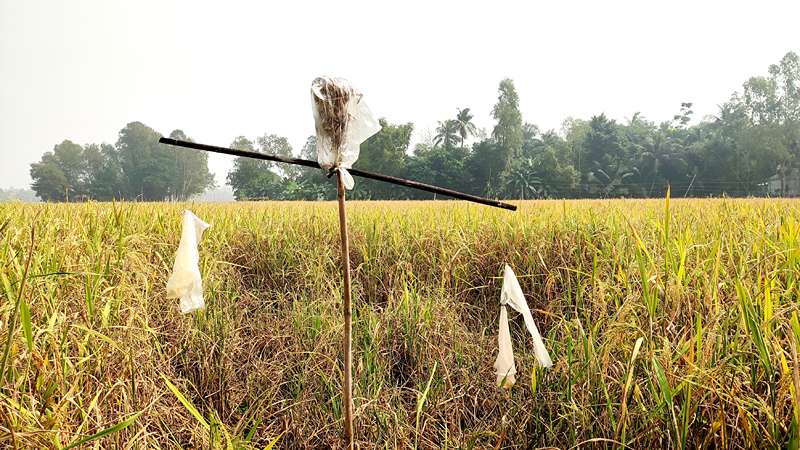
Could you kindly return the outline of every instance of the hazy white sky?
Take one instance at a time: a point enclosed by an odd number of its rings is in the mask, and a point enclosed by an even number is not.
[[[694,102],[697,117],[709,114],[751,75],[763,74],[789,50],[800,51],[800,1],[608,1],[508,2],[496,1],[309,2],[299,1],[225,2],[0,0],[0,187],[22,187],[30,184],[28,165],[65,138],[79,143],[116,142],[118,130],[131,121],[141,121],[164,134],[178,127],[198,142],[227,146],[238,134],[253,138],[268,132],[287,136],[297,152],[313,128],[308,90],[312,78],[322,74],[347,77],[364,92],[373,112],[393,122],[414,121],[418,136],[435,127],[436,122],[454,116],[457,107],[471,107],[479,126],[490,129],[499,80],[512,77],[519,91],[524,119],[545,129],[558,127],[566,116],[584,118],[603,112],[621,121],[639,111],[652,120],[670,119],[684,100]],[[210,164],[221,185],[232,160],[214,154]]]

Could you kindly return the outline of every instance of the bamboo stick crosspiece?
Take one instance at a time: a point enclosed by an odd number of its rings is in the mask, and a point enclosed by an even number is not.
[[[516,211],[517,206],[494,199],[486,198],[416,181],[354,168],[349,169],[350,174],[357,177],[366,178],[446,196],[452,198],[509,210]],[[269,161],[321,169],[320,164],[316,161],[302,159],[229,148],[161,137],[158,143],[208,152]]]

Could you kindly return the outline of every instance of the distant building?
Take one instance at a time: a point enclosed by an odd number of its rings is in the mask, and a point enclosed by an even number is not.
[[[791,170],[784,176],[784,185],[783,187],[784,193],[781,192],[781,178],[780,174],[776,174],[767,180],[767,190],[769,195],[777,197],[783,196],[790,197],[796,197],[800,196],[800,170],[796,168]]]

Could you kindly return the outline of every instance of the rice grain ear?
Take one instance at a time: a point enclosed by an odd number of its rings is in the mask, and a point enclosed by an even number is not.
[[[312,87],[313,99],[319,115],[319,127],[330,140],[331,150],[340,156],[344,143],[349,123],[351,118],[347,107],[354,92],[350,86],[326,77],[321,77],[314,80]]]

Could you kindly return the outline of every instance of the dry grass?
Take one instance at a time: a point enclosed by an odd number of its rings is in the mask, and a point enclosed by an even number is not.
[[[800,268],[800,204],[794,201],[736,200],[622,201],[524,202],[516,213],[450,202],[350,202],[354,276],[354,383],[356,438],[361,448],[525,448],[542,446],[714,448],[783,447],[797,443],[799,364],[795,349],[800,330],[796,317]],[[327,448],[341,445],[340,283],[336,212],[334,203],[127,204],[0,205],[0,363],[0,446],[57,449],[107,431],[85,445],[124,448],[262,448],[279,438],[275,448]],[[538,370],[520,318],[513,316],[512,333],[520,375],[510,394],[496,388],[494,373],[500,274],[505,261],[515,268],[554,361],[552,369]],[[187,205],[211,224],[200,249],[208,309],[188,317],[177,314],[177,301],[165,299],[165,285],[179,237],[180,211]]]
[[[337,155],[336,166],[340,163],[340,154],[346,138],[351,116],[347,107],[352,97],[357,95],[346,82],[328,78],[322,77],[314,80],[312,84],[312,97],[319,119],[316,123],[318,135],[330,140],[330,151]]]

